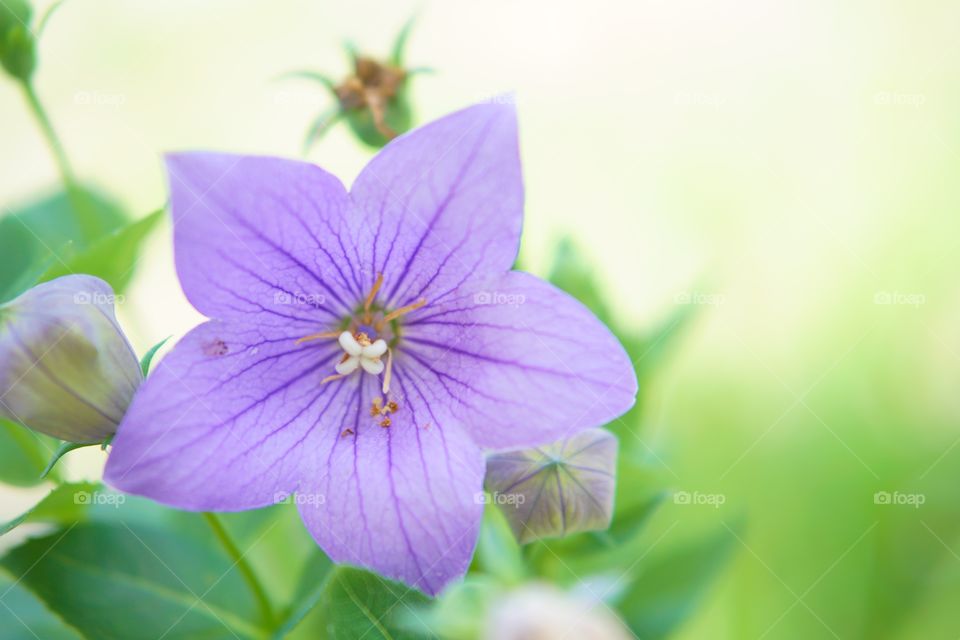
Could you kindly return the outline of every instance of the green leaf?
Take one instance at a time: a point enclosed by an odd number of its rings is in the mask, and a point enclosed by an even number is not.
[[[609,325],[611,321],[611,313],[602,296],[602,288],[598,285],[592,269],[577,249],[571,238],[564,238],[558,243],[548,277],[549,281],[576,298],[590,309],[600,320]]]
[[[679,624],[695,610],[712,581],[727,562],[735,539],[731,531],[726,529],[697,542],[651,558],[649,562],[641,563],[639,576],[618,602],[618,609],[632,631],[639,637],[654,640],[667,637]]]
[[[16,527],[26,522],[40,522],[66,525],[81,520],[86,517],[90,501],[88,497],[94,494],[99,488],[99,484],[87,482],[65,483],[56,487],[44,498],[32,508],[18,517],[6,523],[0,525],[0,535],[4,535]]]
[[[141,359],[140,365],[143,377],[146,378],[148,374],[153,359],[157,352],[172,336],[168,336],[156,344],[147,351]]]
[[[487,622],[487,618],[495,600],[502,596],[504,589],[500,582],[488,576],[476,575],[468,577],[461,582],[451,585],[431,607],[412,607],[398,615],[398,622],[411,631],[426,635],[438,635],[443,638],[453,638],[460,640],[481,638]]]
[[[18,486],[32,486],[42,482],[41,475],[52,452],[56,449],[58,440],[39,434],[11,421],[0,418],[0,482]]]
[[[341,566],[331,572],[317,610],[322,612],[324,624],[323,640],[399,640],[431,637],[429,635],[410,630],[400,623],[402,615],[428,605],[432,601],[414,589],[363,570]]]
[[[101,443],[87,443],[61,442],[58,448],[54,451],[47,464],[40,474],[41,479],[45,479],[52,471],[61,458],[68,453],[73,450],[90,446],[101,446],[105,448],[107,442]]]
[[[37,597],[4,573],[0,571],[0,592],[4,606],[0,606],[0,629],[5,640],[82,640],[80,635],[49,611]]]
[[[46,537],[33,539],[9,552],[0,563],[63,619],[87,637],[107,639],[232,637],[251,638],[263,636],[267,633],[254,622],[257,607],[240,573],[222,550],[207,539],[197,540],[170,530],[158,530],[137,525],[92,522],[75,525]]]
[[[69,257],[63,258],[54,263],[42,277],[42,282],[73,273],[83,273],[99,277],[106,281],[119,293],[126,287],[132,277],[137,261],[141,244],[163,216],[163,210],[158,210],[141,219],[119,228]]]
[[[488,499],[485,509],[475,555],[472,563],[473,571],[480,571],[495,577],[506,584],[517,584],[524,579],[526,572],[520,547],[510,528],[506,518],[500,510],[493,506],[492,501]]]
[[[104,196],[89,189],[81,189],[80,194],[86,201],[93,216],[89,222],[91,228],[81,228],[70,197],[66,192],[61,190],[43,198],[6,212],[0,219],[0,302],[10,299],[37,283],[42,275],[61,260],[66,260],[90,244],[84,239],[89,235],[99,238],[123,226],[126,222],[126,217],[115,203]]]
[[[404,56],[406,45],[413,27],[418,16],[414,15],[404,24],[395,41],[391,54],[390,61],[392,65],[402,68],[404,63]]]
[[[303,621],[306,617],[316,606],[324,595],[327,585],[327,578],[334,569],[332,561],[318,547],[305,564],[299,578],[293,599],[290,605],[281,616],[282,622],[274,634],[274,638],[284,638]]]

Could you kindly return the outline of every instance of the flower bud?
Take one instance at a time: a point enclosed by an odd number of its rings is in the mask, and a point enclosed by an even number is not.
[[[4,0],[0,5],[0,63],[9,74],[21,81],[28,81],[33,72],[36,64],[35,45],[35,38],[29,27],[32,11],[31,5],[24,0]]]
[[[21,423],[37,431],[72,442],[89,443],[103,441],[115,432],[142,378],[138,359],[115,318],[113,290],[106,282],[88,275],[69,275],[38,285],[0,307],[0,415]]]
[[[583,640],[625,640],[634,637],[606,604],[561,591],[552,585],[533,583],[507,593],[492,607],[484,629],[483,640],[523,640],[535,638],[575,638]]]

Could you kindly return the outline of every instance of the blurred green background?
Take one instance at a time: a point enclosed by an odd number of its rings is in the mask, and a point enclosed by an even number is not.
[[[399,27],[417,10],[421,14],[409,44],[408,61],[438,70],[413,81],[413,101],[419,123],[511,89],[517,94],[528,199],[523,251],[527,268],[545,274],[559,239],[570,234],[623,326],[647,333],[688,305],[696,312],[659,371],[645,380],[646,424],[626,433],[682,499],[669,500],[653,520],[655,544],[670,547],[726,525],[738,532],[735,555],[679,638],[957,638],[960,632],[960,350],[960,132],[960,59],[955,54],[960,5],[941,2],[580,2],[516,0],[416,2],[69,0],[43,34],[36,84],[82,179],[108,187],[128,211],[146,214],[165,200],[160,153],[194,147],[297,157],[308,122],[330,103],[326,93],[311,83],[275,80],[290,69],[317,68],[338,77],[348,69],[340,43],[348,37],[370,52],[386,54]],[[180,293],[172,265],[169,227],[153,236],[120,313],[139,351],[200,320]],[[58,183],[56,170],[15,85],[0,82],[0,199],[8,208]],[[370,156],[339,126],[314,148],[309,158],[349,181]]]

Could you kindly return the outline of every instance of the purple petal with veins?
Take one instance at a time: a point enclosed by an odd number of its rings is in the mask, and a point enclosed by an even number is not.
[[[483,487],[483,449],[541,445],[611,420],[633,405],[637,382],[629,359],[608,330],[580,303],[531,275],[510,271],[519,246],[523,197],[514,109],[506,104],[483,104],[457,112],[393,140],[363,170],[348,194],[338,179],[309,164],[289,160],[207,153],[176,154],[168,158],[177,271],[190,302],[212,319],[183,338],[141,387],[116,436],[104,478],[115,487],[186,509],[231,510],[263,506],[292,494],[308,530],[333,560],[367,567],[433,595],[465,572],[476,543],[482,509],[476,497]]]

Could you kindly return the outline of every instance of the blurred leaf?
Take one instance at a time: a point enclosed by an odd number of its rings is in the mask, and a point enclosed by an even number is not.
[[[140,365],[141,367],[141,372],[144,378],[146,378],[149,372],[152,361],[158,350],[164,346],[171,336],[169,336],[156,344],[147,351],[141,359]]]
[[[425,634],[411,631],[398,624],[397,620],[402,612],[426,606],[431,600],[414,589],[362,570],[341,565],[331,572],[317,610],[322,612],[324,623],[323,640],[398,640],[431,637]]]
[[[632,585],[624,594],[618,605],[618,609],[631,630],[639,637],[654,640],[667,637],[681,622],[691,614],[702,599],[710,584],[727,562],[735,539],[732,533],[725,529],[705,539],[664,554],[659,554],[640,564],[640,573]]]
[[[672,348],[676,346],[676,340],[688,326],[695,317],[698,307],[694,305],[682,305],[651,333],[637,340],[627,343],[628,352],[635,365],[641,384],[659,369]]]
[[[395,41],[391,54],[390,61],[392,65],[402,68],[404,61],[404,55],[408,39],[418,16],[414,15],[404,24]]]
[[[261,637],[266,634],[251,617],[256,615],[257,608],[239,572],[234,570],[232,561],[217,547],[170,531],[120,524],[89,523],[75,525],[46,537],[31,540],[9,552],[0,563],[67,622],[90,638],[138,638]]]
[[[65,191],[58,191],[46,197],[10,211],[0,218],[0,302],[14,297],[36,283],[44,272],[87,246],[85,230],[81,228],[74,210],[71,199]],[[98,238],[123,226],[127,220],[116,204],[95,192],[88,189],[82,192],[94,215],[92,233]]]
[[[48,610],[40,600],[21,585],[0,571],[0,592],[4,606],[0,606],[0,634],[4,640],[81,640],[81,636]]]
[[[141,244],[163,216],[163,210],[158,210],[140,219],[122,227],[101,238],[85,248],[78,250],[70,256],[55,262],[42,277],[42,282],[73,273],[82,273],[96,276],[108,282],[116,292],[122,291],[130,281],[137,261]]]
[[[306,154],[333,125],[343,117],[338,105],[321,113],[311,124],[306,134],[302,153]]]
[[[291,604],[280,617],[283,621],[274,634],[274,638],[285,638],[313,610],[324,595],[329,574],[334,570],[334,564],[318,547],[309,557],[302,570]]]
[[[558,243],[548,277],[549,281],[576,298],[591,310],[604,324],[611,325],[611,313],[603,298],[602,291],[597,282],[592,269],[579,252],[570,238],[564,238]]]
[[[485,485],[506,517],[514,534],[522,544],[547,537],[560,537],[579,532],[606,529],[609,525],[613,510],[617,441],[614,435],[604,429],[589,429],[564,440],[541,447],[492,455],[488,458]]]
[[[58,448],[54,451],[45,467],[42,471],[40,475],[42,479],[46,478],[52,471],[61,458],[68,453],[73,450],[90,446],[98,446],[105,447],[107,444],[98,442],[92,443],[84,443],[68,442],[64,441],[59,444]]]
[[[504,587],[499,581],[483,575],[466,576],[462,582],[450,586],[431,607],[412,607],[401,612],[397,619],[404,628],[425,635],[435,634],[443,638],[464,640],[480,638],[487,622],[487,617],[494,600],[503,593]]]
[[[36,38],[40,38],[53,15],[58,11],[60,7],[64,4],[65,0],[55,0],[46,10],[41,17],[35,30]]]
[[[502,512],[488,501],[485,508],[476,550],[471,570],[485,572],[506,584],[516,584],[524,579],[526,572],[520,547],[510,528],[510,526]]]
[[[42,482],[41,474],[44,469],[51,454],[57,447],[57,440],[34,432],[19,424],[0,418],[0,482],[18,486],[32,486]]]
[[[295,79],[304,79],[317,82],[325,87],[335,94],[336,82],[326,75],[319,72],[308,70],[299,70],[282,74],[277,78],[278,80]]]
[[[91,495],[97,491],[99,484],[87,482],[65,483],[54,488],[51,492],[32,508],[18,517],[6,523],[0,524],[0,535],[4,535],[16,527],[26,522],[39,522],[59,524],[64,525],[79,521],[86,516],[89,504],[88,500],[83,499],[83,495]]]

